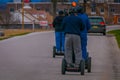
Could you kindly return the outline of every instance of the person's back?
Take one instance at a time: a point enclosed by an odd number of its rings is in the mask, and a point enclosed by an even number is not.
[[[79,16],[82,20],[85,26],[84,31],[83,29],[82,33],[86,34],[91,27],[90,22],[88,16],[84,11],[84,8],[82,6],[78,6],[80,7],[77,7],[78,18]]]
[[[85,29],[81,32],[85,33],[89,32],[88,31],[91,27],[88,16],[86,15],[88,14],[82,13],[78,13],[78,15],[81,19],[82,17],[82,20],[85,26]]]
[[[62,15],[60,15],[56,17],[53,22],[53,27],[54,27],[56,32],[61,32],[62,31],[61,26],[62,20],[63,22],[64,16]]]
[[[76,34],[80,35],[81,30],[83,30],[83,26],[82,22],[80,18],[72,14],[71,15],[64,18],[63,21],[62,26],[64,29],[65,35],[67,33],[72,34]]]

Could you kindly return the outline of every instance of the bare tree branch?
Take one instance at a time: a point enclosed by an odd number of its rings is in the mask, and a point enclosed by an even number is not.
[[[4,12],[0,12],[0,24],[6,27],[6,29],[9,25],[14,24],[18,24],[19,22],[19,18],[15,17],[14,16],[14,15],[9,12],[5,11]]]

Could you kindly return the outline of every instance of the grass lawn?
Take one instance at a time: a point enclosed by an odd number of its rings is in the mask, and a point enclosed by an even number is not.
[[[118,43],[119,49],[120,47],[120,30],[115,30],[107,32],[110,34],[113,34],[115,36]]]
[[[2,40],[10,38],[16,36],[24,35],[32,32],[32,30],[28,30],[16,29],[6,29],[4,30],[5,36],[0,37],[0,40]]]
[[[0,36],[0,40],[2,40],[10,38],[15,36],[19,36],[27,34],[33,32],[33,30],[29,29],[6,29],[4,30],[5,36],[1,37]],[[43,29],[41,30],[35,30],[35,32],[47,31]]]

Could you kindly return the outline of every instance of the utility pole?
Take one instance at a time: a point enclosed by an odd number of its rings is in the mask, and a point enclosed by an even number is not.
[[[84,5],[84,12],[86,12],[86,6],[87,0],[84,0],[83,7]]]
[[[33,31],[35,31],[35,20],[33,20]]]
[[[53,5],[52,8],[53,6],[52,10],[53,8],[53,17],[54,19],[56,15],[56,11],[57,3],[58,0],[51,0],[51,1]]]
[[[24,29],[24,0],[22,0],[22,29]]]

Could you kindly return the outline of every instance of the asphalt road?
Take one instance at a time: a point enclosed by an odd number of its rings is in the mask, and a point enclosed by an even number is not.
[[[88,50],[92,59],[92,73],[87,73],[87,71],[86,71],[84,76],[81,76],[79,72],[67,72],[66,75],[61,75],[61,62],[63,57],[62,56],[54,58],[52,58],[52,48],[55,43],[54,38],[54,32],[45,32],[41,33],[39,32],[35,32],[37,33],[33,33],[23,36],[16,37],[4,40],[5,41],[0,41],[0,80],[120,80],[120,55],[118,47],[114,37],[108,36],[104,36],[100,34],[89,34],[88,39]]]

